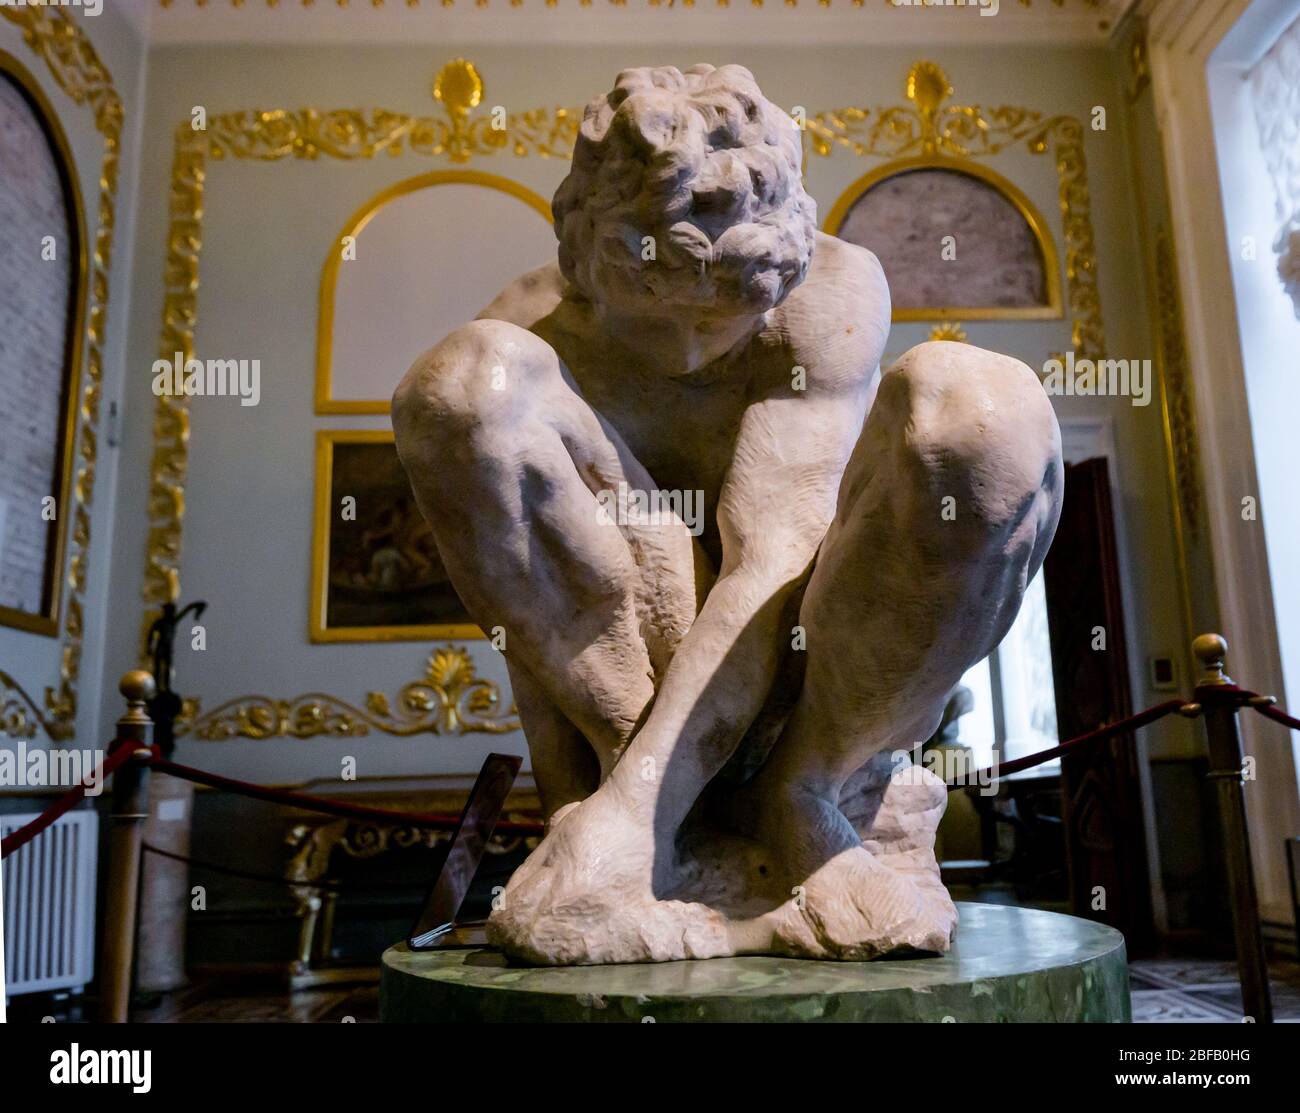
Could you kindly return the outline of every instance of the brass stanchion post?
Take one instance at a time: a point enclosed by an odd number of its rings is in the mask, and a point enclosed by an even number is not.
[[[108,885],[100,967],[100,993],[99,1020],[106,1022],[127,1021],[131,989],[144,822],[147,816],[149,766],[138,757],[124,763],[113,775],[112,812],[110,820]],[[150,672],[134,669],[123,676],[118,688],[129,704],[125,715],[117,722],[116,745],[136,747],[142,757],[148,755],[154,727],[145,706],[155,693],[155,684]]]
[[[1208,776],[1214,779],[1221,826],[1244,1014],[1258,1023],[1272,1023],[1273,1017],[1266,959],[1262,937],[1242,786],[1243,757],[1236,716],[1240,701],[1224,690],[1233,684],[1224,671],[1227,643],[1219,634],[1203,634],[1194,640],[1192,649],[1203,670],[1196,687],[1196,699],[1203,706],[1211,769]]]

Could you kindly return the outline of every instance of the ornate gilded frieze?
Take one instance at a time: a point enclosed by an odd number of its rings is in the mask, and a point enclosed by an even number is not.
[[[809,116],[805,126],[806,147],[814,156],[829,157],[839,148],[858,156],[895,160],[942,157],[961,161],[990,157],[1019,144],[1033,154],[1052,153],[1058,178],[1058,199],[1064,230],[1067,306],[1072,322],[1072,346],[1079,358],[1101,358],[1106,348],[1097,283],[1096,249],[1090,213],[1090,201],[1082,126],[1078,118],[1062,115],[1047,117],[1030,108],[1004,106],[993,108],[947,103],[954,91],[942,68],[925,60],[912,65],[904,86],[909,105],[872,109],[851,106]]]
[[[437,647],[429,656],[422,675],[402,686],[394,699],[379,690],[368,693],[361,708],[336,697],[319,693],[309,693],[285,699],[256,695],[235,698],[204,714],[196,700],[188,700],[176,730],[177,737],[188,736],[210,742],[242,737],[259,740],[281,737],[307,738],[368,735],[372,729],[401,738],[418,734],[457,735],[469,733],[503,734],[520,728],[514,705],[505,706],[498,685],[477,675],[471,656],[462,646]]]
[[[109,276],[116,219],[116,201],[123,107],[111,77],[77,19],[58,6],[7,6],[0,7],[0,17],[20,28],[24,42],[44,62],[53,81],[76,105],[89,107],[103,142],[96,224],[91,252],[84,349],[85,367],[80,381],[76,462],[72,486],[72,516],[64,583],[65,599],[58,683],[44,690],[45,716],[38,716],[50,738],[64,741],[73,735],[77,710],[77,692],[85,630],[85,593],[91,538],[90,510],[93,498],[97,462],[104,358],[103,347],[109,300]],[[8,702],[0,724],[0,735],[9,734]]]

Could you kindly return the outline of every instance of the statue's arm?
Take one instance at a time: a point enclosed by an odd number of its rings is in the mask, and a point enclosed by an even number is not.
[[[648,716],[615,776],[643,776],[649,757],[668,783],[679,773],[687,780],[707,779],[724,764],[759,711],[773,683],[779,659],[778,647],[791,637],[798,617],[792,605],[834,513],[840,479],[861,428],[873,375],[867,374],[837,390],[789,391],[752,404],[743,418],[733,458],[721,492],[717,517],[724,551],[719,577],[673,657]],[[670,782],[658,805],[664,819],[672,806]]]

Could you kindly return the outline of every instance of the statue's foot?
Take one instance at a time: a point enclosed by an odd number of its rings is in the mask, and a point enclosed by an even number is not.
[[[866,790],[876,794],[865,841],[837,805],[797,790],[764,793],[768,819],[758,841],[733,837],[704,842],[708,853],[674,862],[671,877],[657,860],[654,836],[608,785],[554,818],[546,838],[514,874],[487,926],[490,940],[513,958],[548,965],[665,961],[749,953],[781,953],[821,959],[867,959],[901,949],[946,951],[956,926],[957,912],[942,884],[932,850],[934,829],[944,800],[941,782],[921,769],[877,777]],[[673,856],[672,846],[658,851]]]
[[[726,915],[702,903],[656,899],[653,886],[656,852],[653,831],[638,822],[607,786],[553,821],[550,832],[513,875],[489,921],[488,939],[512,957],[537,964],[572,965],[708,958],[735,953],[728,939]]]
[[[946,800],[946,789],[936,777],[920,767],[905,767],[891,773],[886,766],[862,782],[868,805],[848,810],[857,816],[857,829],[844,814],[845,801],[835,804],[804,791],[792,789],[768,795],[767,844],[775,850],[793,887],[792,899],[764,918],[772,922],[778,950],[808,958],[865,959],[904,949],[943,952],[949,948],[957,921],[956,908],[942,883],[933,851],[934,834]]]
[[[899,950],[943,952],[949,949],[957,922],[957,910],[938,878],[938,871],[904,870],[858,846],[841,852],[807,877],[792,900],[771,916],[778,951],[802,957],[847,960],[875,958]]]

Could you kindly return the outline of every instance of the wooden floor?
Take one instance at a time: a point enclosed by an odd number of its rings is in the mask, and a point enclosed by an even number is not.
[[[191,986],[135,1007],[132,1020],[147,1023],[257,1022],[323,1023],[378,1022],[378,986],[373,982],[287,992],[282,971],[214,968],[195,972]],[[1240,1023],[1242,1017],[1235,965],[1231,961],[1173,957],[1135,961],[1130,967],[1134,1022]],[[83,1020],[82,1001],[68,996],[61,1000],[35,996],[15,998],[9,1005],[10,1022],[38,1022],[47,1015],[63,1023]],[[1275,1014],[1277,1021],[1300,1022],[1300,962],[1276,961],[1271,970]]]

